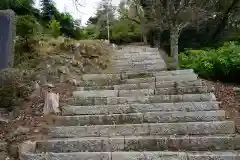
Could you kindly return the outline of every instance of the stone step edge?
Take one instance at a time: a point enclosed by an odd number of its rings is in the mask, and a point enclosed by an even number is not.
[[[146,123],[140,124],[106,125],[102,125],[80,126],[66,126],[48,127],[48,135],[52,138],[64,138],[70,137],[68,138],[81,137],[105,137],[124,136],[128,136],[133,135],[131,136],[151,135],[155,136],[156,135],[203,135],[226,134],[235,134],[235,125],[234,121],[214,121],[212,122],[191,122],[169,123]]]
[[[173,88],[175,87],[169,88],[161,88],[143,89],[112,89],[114,90],[108,89],[101,89],[85,90],[81,90],[73,91],[73,97],[98,97],[96,94],[96,96],[93,94],[97,93],[100,95],[101,92],[101,96],[99,97],[122,97],[138,95],[147,96],[159,95],[172,94],[177,94],[181,95],[190,93],[194,94],[195,93],[209,93],[213,91],[213,89],[206,86],[192,86],[190,87],[185,87]],[[90,93],[95,96],[85,96],[85,94],[89,94]]]
[[[28,146],[28,150],[29,150],[33,153],[41,153],[51,149],[58,150],[57,153],[59,153],[59,148],[68,146],[71,148],[61,148],[67,151],[61,151],[64,152],[68,151],[73,152],[79,152],[86,151],[99,152],[106,151],[104,152],[111,151],[123,151],[127,150],[136,151],[157,151],[156,149],[163,151],[167,149],[188,149],[192,151],[204,151],[208,149],[213,149],[219,151],[226,149],[235,150],[240,149],[239,140],[240,142],[240,136],[236,134],[222,134],[220,135],[196,136],[191,136],[187,135],[183,136],[177,136],[173,135],[169,136],[120,136],[111,138],[105,137],[95,137],[73,138],[64,138],[41,140],[37,140],[33,142],[31,146]],[[82,145],[86,145],[86,148],[79,148],[73,149],[74,143],[77,147]],[[62,143],[64,145],[58,145]],[[174,148],[172,148],[174,143]],[[56,152],[55,150],[51,152]],[[89,144],[93,144],[92,146]]]
[[[104,157],[108,160],[129,160],[129,157],[135,159],[146,157],[151,158],[149,159],[160,158],[164,158],[166,155],[168,160],[170,156],[171,156],[180,160],[200,160],[198,159],[205,160],[236,160],[240,158],[240,151],[238,150],[230,150],[228,151],[211,151],[213,152],[207,151],[199,151],[191,152],[185,151],[187,152],[178,151],[174,152],[170,151],[161,151],[145,152],[147,151],[139,152],[86,152],[64,153],[49,153],[51,152],[36,154],[26,153],[20,153],[20,160],[24,160],[31,159],[38,160],[43,159],[44,156],[47,159],[51,159],[51,157],[59,157],[56,159],[63,160],[67,160],[71,157],[76,157],[78,158],[73,160],[84,160],[88,158],[88,159],[95,160],[103,160],[103,156]]]
[[[125,104],[105,105],[101,105],[81,106],[77,106],[71,105],[63,106],[62,109],[62,115],[81,115],[109,114],[115,114],[132,113],[136,113],[136,112],[131,110],[131,108],[135,108],[138,113],[146,112],[146,111],[150,112],[154,112],[158,111],[157,109],[150,111],[152,110],[137,109],[145,106],[145,109],[148,105],[149,107],[162,108],[162,109],[163,110],[158,109],[163,112],[180,111],[184,111],[188,112],[199,111],[219,110],[220,110],[219,105],[222,102],[214,101],[211,102],[207,101],[205,102],[192,102],[172,103],[159,103],[143,104],[139,103],[131,104]],[[205,109],[208,107],[203,107],[207,105],[206,104],[210,104],[215,105],[210,109]],[[77,113],[75,114],[76,110],[81,110],[81,112],[85,111],[84,113],[80,114]],[[188,107],[184,107],[184,104],[190,106]],[[109,108],[112,108],[111,111],[108,111]],[[123,110],[124,107],[128,111]],[[93,113],[92,109],[96,109]],[[190,104],[194,105],[192,106],[188,105]],[[202,104],[203,106],[197,106]],[[170,105],[172,105],[170,110]],[[162,105],[162,107],[160,106],[157,105]]]
[[[104,74],[83,74],[81,77],[82,80],[92,80],[88,77],[91,76],[96,77],[103,76],[107,76],[111,77],[112,76],[116,76],[120,78],[121,79],[128,79],[128,77],[132,77],[137,76],[143,74],[143,75],[147,75],[148,73],[144,72],[140,73],[139,72],[133,73],[127,73],[121,72],[123,73],[110,74],[112,73],[108,74],[110,73]],[[170,74],[167,73],[172,73],[169,75],[173,74],[180,75],[182,71],[184,74],[189,73],[194,73],[193,69],[184,69],[186,70],[182,70],[168,71],[160,71],[155,73],[153,72],[149,72],[149,76],[149,77],[153,77],[157,75],[157,76],[161,76],[162,73],[162,76],[166,76]]]
[[[192,94],[172,95],[162,95],[146,96],[142,96],[120,97],[77,97],[69,98],[68,100],[68,104],[73,105],[107,105],[112,104],[110,105],[117,104],[126,104],[140,103],[144,104],[155,103],[162,103],[181,102],[197,102],[208,101],[213,102],[211,101],[216,101],[216,96],[212,93],[206,93],[204,94]]]
[[[208,101],[215,101],[217,100],[215,94],[211,92],[210,93],[194,94],[179,94],[163,95],[145,95],[147,96],[141,95],[133,96],[129,97],[120,97],[116,96],[110,97],[98,97],[100,96],[86,97],[76,96],[75,98],[73,95],[73,98],[69,98],[69,100],[79,99],[84,98],[82,99],[87,98],[104,98],[108,99],[113,98],[117,98],[121,99],[123,98],[123,99],[135,97],[136,98],[151,98],[158,97],[158,98],[162,97],[160,98],[164,97],[166,99],[171,99],[171,97],[176,97],[176,96],[180,97],[187,96],[193,97],[191,96],[208,96],[210,97],[211,95],[211,100]],[[178,101],[172,101],[175,102],[180,102]],[[184,102],[186,102],[185,100]],[[191,102],[190,100],[189,102]],[[167,97],[169,98],[166,98]]]
[[[226,112],[223,110],[217,110],[215,111],[208,111],[186,112],[150,112],[142,113],[122,114],[100,115],[85,115],[63,116],[56,116],[53,125],[71,126],[76,125],[76,126],[95,125],[104,125],[125,124],[132,124],[153,123],[166,123],[187,122],[193,122],[202,121],[206,122],[213,121],[222,121],[226,120]]]
[[[240,139],[240,134],[217,134],[213,135],[192,135],[173,135],[155,136],[123,136],[105,137],[89,137],[71,138],[57,138],[43,139],[39,140],[37,139],[33,141],[26,141],[21,144],[24,145],[27,143],[29,147],[36,147],[35,145],[38,143],[58,142],[60,141],[65,142],[71,142],[85,140],[83,141],[90,140],[102,140],[119,139],[149,139],[147,138],[154,139],[187,139],[202,138],[202,137],[207,138],[217,138],[221,137],[226,138],[236,138]]]
[[[183,80],[177,81],[168,80],[170,81],[157,81],[155,80],[154,82],[138,83],[123,84],[109,85],[103,85],[105,86],[100,85],[88,86],[77,87],[77,90],[80,91],[88,91],[84,89],[87,88],[85,89],[95,88],[100,88],[97,90],[102,90],[106,89],[107,90],[128,90],[139,89],[136,87],[139,87],[141,89],[141,85],[142,86],[146,85],[146,87],[153,88],[162,88],[160,89],[175,88],[192,87],[205,87],[207,86],[202,83],[203,81],[200,79],[196,80],[192,80],[186,81]],[[123,87],[127,87],[123,89],[120,88]],[[129,87],[129,89],[125,89],[127,88],[128,85]],[[142,88],[143,89],[148,89],[146,88]],[[132,89],[131,87],[132,85]],[[134,88],[135,86],[136,88]],[[165,86],[166,85],[168,86]]]

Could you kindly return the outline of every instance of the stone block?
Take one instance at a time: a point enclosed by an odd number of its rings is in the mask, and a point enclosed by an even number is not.
[[[16,34],[16,20],[14,11],[10,10],[0,10],[0,22],[1,26],[0,35],[1,39],[0,48],[0,58],[1,56],[0,63],[0,69],[9,68],[9,67],[13,67],[14,58],[14,54],[15,42],[14,42]]]
[[[90,91],[74,91],[73,94],[74,97],[117,97],[118,95],[118,90],[92,90]]]
[[[154,89],[141,89],[137,90],[119,90],[119,97],[123,97],[138,96],[150,96],[154,95]]]
[[[213,122],[194,122],[174,123],[166,123],[152,124],[154,123],[149,124],[150,131],[150,135],[201,135],[220,134],[233,134],[235,131],[234,122],[232,121],[215,121]]]
[[[179,80],[184,81],[188,81],[186,80],[190,81],[197,80],[198,78],[196,74],[192,73],[192,74],[183,75],[169,76],[156,76],[156,81],[164,81],[162,80],[167,81],[181,81]]]
[[[176,87],[162,88],[157,88],[155,89],[155,93],[156,95],[165,94],[184,94],[199,93],[197,94],[203,93],[207,93],[209,92],[207,87],[205,86],[195,86],[191,87],[182,87],[174,88]]]
[[[225,111],[220,110],[218,111],[207,111],[189,112],[152,112],[144,113],[143,117],[143,121],[146,123],[154,123],[179,122],[187,122],[206,121],[213,121],[224,120],[225,118]]]
[[[187,154],[183,152],[149,152],[143,151],[145,152],[113,152],[112,155],[112,160],[157,160],[161,159],[172,160],[187,160]]]

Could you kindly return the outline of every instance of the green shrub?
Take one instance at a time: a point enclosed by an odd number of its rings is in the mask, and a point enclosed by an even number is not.
[[[60,22],[58,22],[58,21],[54,19],[50,21],[48,26],[50,30],[52,36],[55,38],[59,37],[61,32],[61,27]]]
[[[1,69],[0,72],[0,108],[6,108],[10,110],[11,110],[13,106],[17,106],[20,104],[20,100],[25,98],[30,94],[32,90],[27,89],[29,88],[27,84],[32,81],[30,79],[28,76],[25,75],[31,75],[27,72],[22,70],[16,69],[12,68],[14,69]]]
[[[221,47],[214,49],[210,48],[206,48],[202,50],[188,50],[183,53],[181,53],[179,57],[180,61],[180,64],[181,68],[193,68],[199,75],[200,76],[204,78],[211,79],[226,81],[231,82],[240,82],[238,79],[240,78],[240,45],[238,42],[226,42],[228,43],[224,43]]]
[[[141,33],[139,28],[141,28],[137,24],[128,20],[120,20],[116,22],[115,22],[113,26],[112,27],[112,31],[111,42],[115,43],[116,44],[122,44],[134,42],[140,42],[141,40]]]
[[[22,16],[18,16],[17,19],[16,30],[17,28],[17,35],[21,38],[25,39],[27,41],[37,33],[39,28],[39,25],[34,17],[30,15],[26,15]]]

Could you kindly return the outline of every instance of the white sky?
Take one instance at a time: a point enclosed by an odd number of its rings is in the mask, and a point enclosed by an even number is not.
[[[89,17],[93,16],[95,12],[99,2],[101,2],[101,0],[78,0],[80,3],[84,5],[83,7],[79,6],[76,9],[75,0],[54,0],[56,4],[56,6],[60,12],[64,12],[65,11],[70,12],[75,19],[81,19],[82,21],[82,25],[84,25],[87,21]],[[113,5],[118,5],[120,2],[120,0],[111,0]],[[38,7],[39,7],[40,2],[39,1],[41,0],[35,0],[37,8]]]

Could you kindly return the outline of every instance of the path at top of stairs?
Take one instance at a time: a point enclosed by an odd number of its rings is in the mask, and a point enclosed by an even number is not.
[[[170,160],[240,160],[240,137],[235,131],[235,124],[232,120],[228,120],[225,115],[225,111],[220,109],[211,88],[206,87],[194,72],[193,70],[186,70],[166,71],[166,65],[157,50],[158,49],[139,46],[127,46],[118,51],[116,57],[113,58],[111,66],[104,73],[98,74],[88,74],[82,75],[78,82],[79,87],[73,92],[73,96],[69,101],[68,105],[62,107],[62,115],[55,118],[54,122],[48,129],[48,140],[37,140],[33,142],[27,141],[20,145],[20,160],[41,160],[45,159],[56,160]]]

